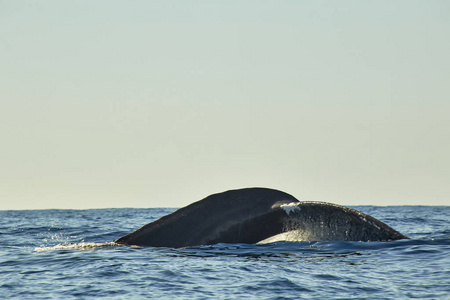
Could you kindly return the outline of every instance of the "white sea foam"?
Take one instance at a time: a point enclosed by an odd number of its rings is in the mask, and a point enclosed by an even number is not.
[[[53,246],[46,246],[36,247],[34,250],[38,252],[42,251],[57,250],[90,250],[108,247],[111,247],[122,246],[118,244],[113,242],[97,243],[87,243],[83,242],[75,244],[71,243],[65,244],[60,244]]]

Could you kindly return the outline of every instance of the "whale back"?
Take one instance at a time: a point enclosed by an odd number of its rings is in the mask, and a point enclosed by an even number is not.
[[[247,188],[238,190],[232,190],[212,195],[176,211],[142,227],[135,231],[116,240],[117,244],[160,247],[184,247],[198,245],[207,245],[221,243],[263,243],[279,241],[321,241],[325,240],[360,241],[386,241],[408,238],[380,221],[366,214],[344,206],[322,202],[300,202],[291,195],[277,190],[264,188]]]

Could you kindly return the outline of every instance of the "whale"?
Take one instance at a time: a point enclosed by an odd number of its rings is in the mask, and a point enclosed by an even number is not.
[[[298,242],[303,241],[360,241],[364,242],[375,241],[389,241],[409,238],[402,234],[376,218],[351,208],[336,204],[317,201],[300,201],[290,194],[275,189],[255,187],[227,191],[211,195],[178,210],[117,239],[115,243],[121,245],[149,247],[164,247],[177,248],[224,243],[239,244],[260,244],[284,241]]]

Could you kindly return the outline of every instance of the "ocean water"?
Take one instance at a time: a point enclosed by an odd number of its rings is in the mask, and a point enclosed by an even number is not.
[[[357,205],[356,209],[374,216],[412,239],[388,242],[280,242],[266,245],[228,244],[190,247],[181,249],[117,246],[111,242],[145,224],[173,211],[175,209],[115,209],[0,211],[0,299],[84,299],[88,298],[133,299],[161,298],[166,299],[407,299],[450,299],[450,207],[399,206],[381,207]]]

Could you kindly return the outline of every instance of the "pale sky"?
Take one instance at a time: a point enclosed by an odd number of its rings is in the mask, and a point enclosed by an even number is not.
[[[280,189],[302,200],[318,200],[347,205],[450,205],[450,1],[149,1],[11,1],[0,1],[0,209],[93,208],[126,207],[181,207],[214,193],[237,188],[257,186]]]

